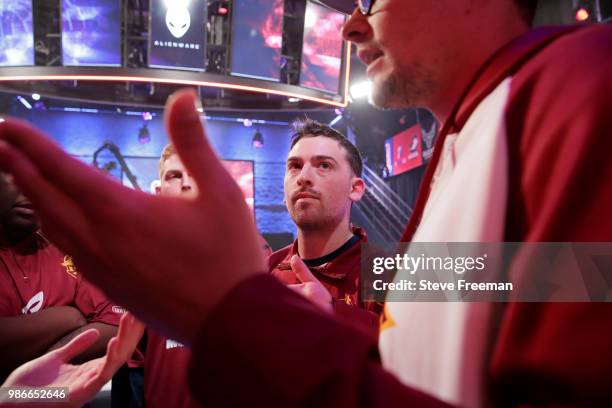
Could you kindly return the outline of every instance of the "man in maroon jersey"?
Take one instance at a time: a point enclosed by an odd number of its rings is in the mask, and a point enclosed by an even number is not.
[[[144,366],[144,383],[145,405],[152,408],[157,407],[163,408],[168,407],[200,407],[199,403],[192,397],[188,384],[188,369],[191,358],[191,351],[178,341],[160,335],[153,330],[148,330]],[[155,191],[157,195],[168,197],[178,197],[190,200],[197,196],[199,191],[198,187],[171,144],[168,144],[163,150],[160,157],[159,170],[160,182]],[[260,242],[262,253],[269,255],[269,247],[262,236]]]
[[[165,337],[152,330],[147,330],[147,339],[144,364],[144,392],[145,406],[153,408],[175,407],[179,408],[196,407],[200,406],[192,396],[188,384],[188,369],[192,351],[179,342]],[[154,191],[158,195],[190,199],[198,195],[198,189],[189,172],[184,166],[172,145],[167,145],[162,151],[159,164],[159,172],[160,182]],[[171,248],[160,248],[160,250],[171,250]],[[167,277],[172,280],[172,275]]]
[[[346,137],[330,127],[311,120],[294,122],[291,147],[287,160],[284,185],[285,202],[289,213],[297,228],[298,237],[292,244],[272,254],[268,259],[269,271],[284,284],[304,295],[327,310],[351,319],[361,315],[350,313],[354,306],[373,312],[368,320],[366,313],[361,320],[377,333],[378,314],[383,310],[380,303],[364,302],[359,295],[359,278],[361,266],[361,244],[368,241],[364,229],[351,226],[350,219],[352,204],[360,200],[365,192],[365,184],[361,176],[363,164],[359,151]]]
[[[1,206],[5,209],[0,214],[0,350],[0,378],[4,378],[17,366],[63,345],[80,333],[91,328],[99,329],[100,336],[94,345],[86,352],[80,355],[76,361],[85,361],[104,354],[106,344],[111,337],[115,335],[121,312],[120,308],[115,307],[95,288],[84,280],[70,257],[62,253],[39,232],[39,222],[29,201],[17,191],[9,176],[0,173],[0,196],[3,200]]]

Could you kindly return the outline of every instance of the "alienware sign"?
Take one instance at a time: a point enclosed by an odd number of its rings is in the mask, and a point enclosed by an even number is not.
[[[150,7],[151,14],[149,44],[149,67],[155,67],[194,70],[203,70],[205,66],[205,43],[206,1],[202,0],[151,0]]]

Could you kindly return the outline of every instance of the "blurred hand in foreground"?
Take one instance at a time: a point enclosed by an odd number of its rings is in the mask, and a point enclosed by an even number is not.
[[[325,311],[329,313],[333,313],[332,296],[322,283],[313,275],[306,265],[298,255],[294,255],[291,259],[291,267],[297,278],[302,283],[286,285],[291,289],[305,297]]]
[[[90,329],[80,334],[64,346],[26,363],[14,370],[1,387],[21,387],[35,388],[50,387],[67,387],[69,401],[47,404],[43,404],[44,407],[79,407],[91,400],[112,377],[121,366],[130,358],[144,332],[144,325],[127,312],[121,319],[117,335],[108,342],[106,355],[79,365],[71,365],[69,361],[86,350],[95,342],[99,335],[97,329]],[[19,400],[14,399],[9,401],[0,401],[0,406],[5,407],[31,405],[33,401],[22,401],[20,405]]]
[[[168,337],[191,344],[198,329],[210,311],[229,291],[249,277],[266,270],[254,221],[240,189],[220,161],[208,141],[197,110],[195,91],[186,89],[175,92],[168,100],[165,115],[166,129],[182,161],[198,185],[199,194],[191,199],[155,196],[126,188],[66,153],[42,133],[23,122],[12,119],[0,123],[0,169],[12,174],[17,185],[32,202],[47,234],[62,249],[73,256],[77,265],[84,275],[117,302],[125,306],[150,327]]]

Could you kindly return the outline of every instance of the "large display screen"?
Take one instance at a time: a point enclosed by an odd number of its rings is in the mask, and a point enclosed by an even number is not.
[[[301,86],[312,88],[336,94],[339,93],[339,88],[342,65],[342,60],[344,43],[340,34],[345,20],[345,16],[326,7],[309,1],[306,7],[301,65],[300,82]]]
[[[0,0],[0,66],[21,66],[34,64],[34,44],[33,29],[32,6],[32,0]]]
[[[245,197],[245,201],[254,214],[254,163],[251,161],[241,161],[223,160],[223,163],[226,168],[240,187]]]
[[[150,0],[150,9],[149,52],[149,67],[155,67],[194,70],[205,70],[205,52],[206,14],[207,2],[203,0]]]
[[[105,66],[121,66],[121,0],[61,0],[62,47],[63,65],[80,66],[86,65]]]
[[[386,166],[388,170],[388,176],[394,176],[406,172],[420,166],[423,162],[422,156],[421,129],[418,124],[399,133],[391,138],[386,140],[385,144],[386,160]]]
[[[284,4],[284,0],[235,0],[233,14],[231,65],[231,73],[235,75],[279,81],[280,77]]]

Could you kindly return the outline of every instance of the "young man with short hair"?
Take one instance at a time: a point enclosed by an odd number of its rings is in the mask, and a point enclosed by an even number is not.
[[[376,334],[378,326],[378,315],[382,310],[382,304],[364,301],[359,294],[359,281],[361,266],[361,245],[368,241],[364,229],[352,226],[350,220],[352,205],[360,200],[365,192],[365,182],[361,177],[363,164],[359,151],[349,140],[335,129],[312,120],[294,122],[291,146],[286,163],[284,187],[285,201],[289,213],[297,228],[297,238],[294,243],[272,254],[268,260],[270,272],[282,282],[297,290],[324,308],[341,315],[351,314],[347,307],[358,307],[373,312],[369,319],[363,319]],[[326,290],[311,290],[319,281]],[[311,272],[304,278],[299,270]],[[352,314],[352,318],[356,318],[357,314]]]

